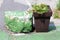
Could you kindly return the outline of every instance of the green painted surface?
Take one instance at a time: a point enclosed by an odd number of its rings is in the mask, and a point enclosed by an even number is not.
[[[0,40],[8,40],[8,36],[9,38],[8,34],[0,30]]]
[[[36,32],[30,34],[17,36],[8,35],[7,33],[0,30],[0,40],[60,40],[60,29],[59,31],[60,27],[60,26],[57,26],[55,30],[51,30],[50,32],[42,33],[44,32],[40,33],[42,32],[38,33],[34,33]],[[50,27],[50,29],[51,29],[51,28]]]

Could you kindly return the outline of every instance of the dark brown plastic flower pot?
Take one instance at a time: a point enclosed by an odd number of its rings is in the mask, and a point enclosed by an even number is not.
[[[33,14],[35,21],[35,28],[36,32],[48,32],[48,28],[50,20],[51,15],[52,17],[52,12],[49,6],[49,11],[45,13],[41,14],[36,13],[38,12],[33,12]]]

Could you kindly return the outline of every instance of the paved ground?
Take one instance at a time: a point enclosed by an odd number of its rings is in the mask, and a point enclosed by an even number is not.
[[[34,33],[36,32],[24,35],[16,36],[11,35],[1,30],[0,31],[0,40],[60,40],[60,26],[55,27],[51,26],[49,28],[50,31],[45,33],[41,32],[43,33],[39,32],[41,33]]]
[[[55,19],[54,20],[53,15],[50,20],[50,26],[60,26],[60,19]]]

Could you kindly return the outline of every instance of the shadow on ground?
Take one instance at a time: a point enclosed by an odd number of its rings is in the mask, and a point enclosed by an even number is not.
[[[56,26],[55,26],[54,22],[50,22],[49,27],[49,31],[56,30]]]

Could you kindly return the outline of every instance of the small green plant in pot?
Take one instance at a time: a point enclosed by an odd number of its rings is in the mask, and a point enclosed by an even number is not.
[[[35,28],[36,32],[44,32],[48,31],[49,21],[50,23],[50,17],[52,16],[52,12],[50,6],[49,6],[45,4],[34,4],[36,5],[32,5],[33,14],[35,21]]]
[[[42,13],[48,12],[48,9],[49,11],[48,5],[42,4],[34,4],[36,5],[32,5],[33,11],[39,13],[40,14],[44,14]]]

